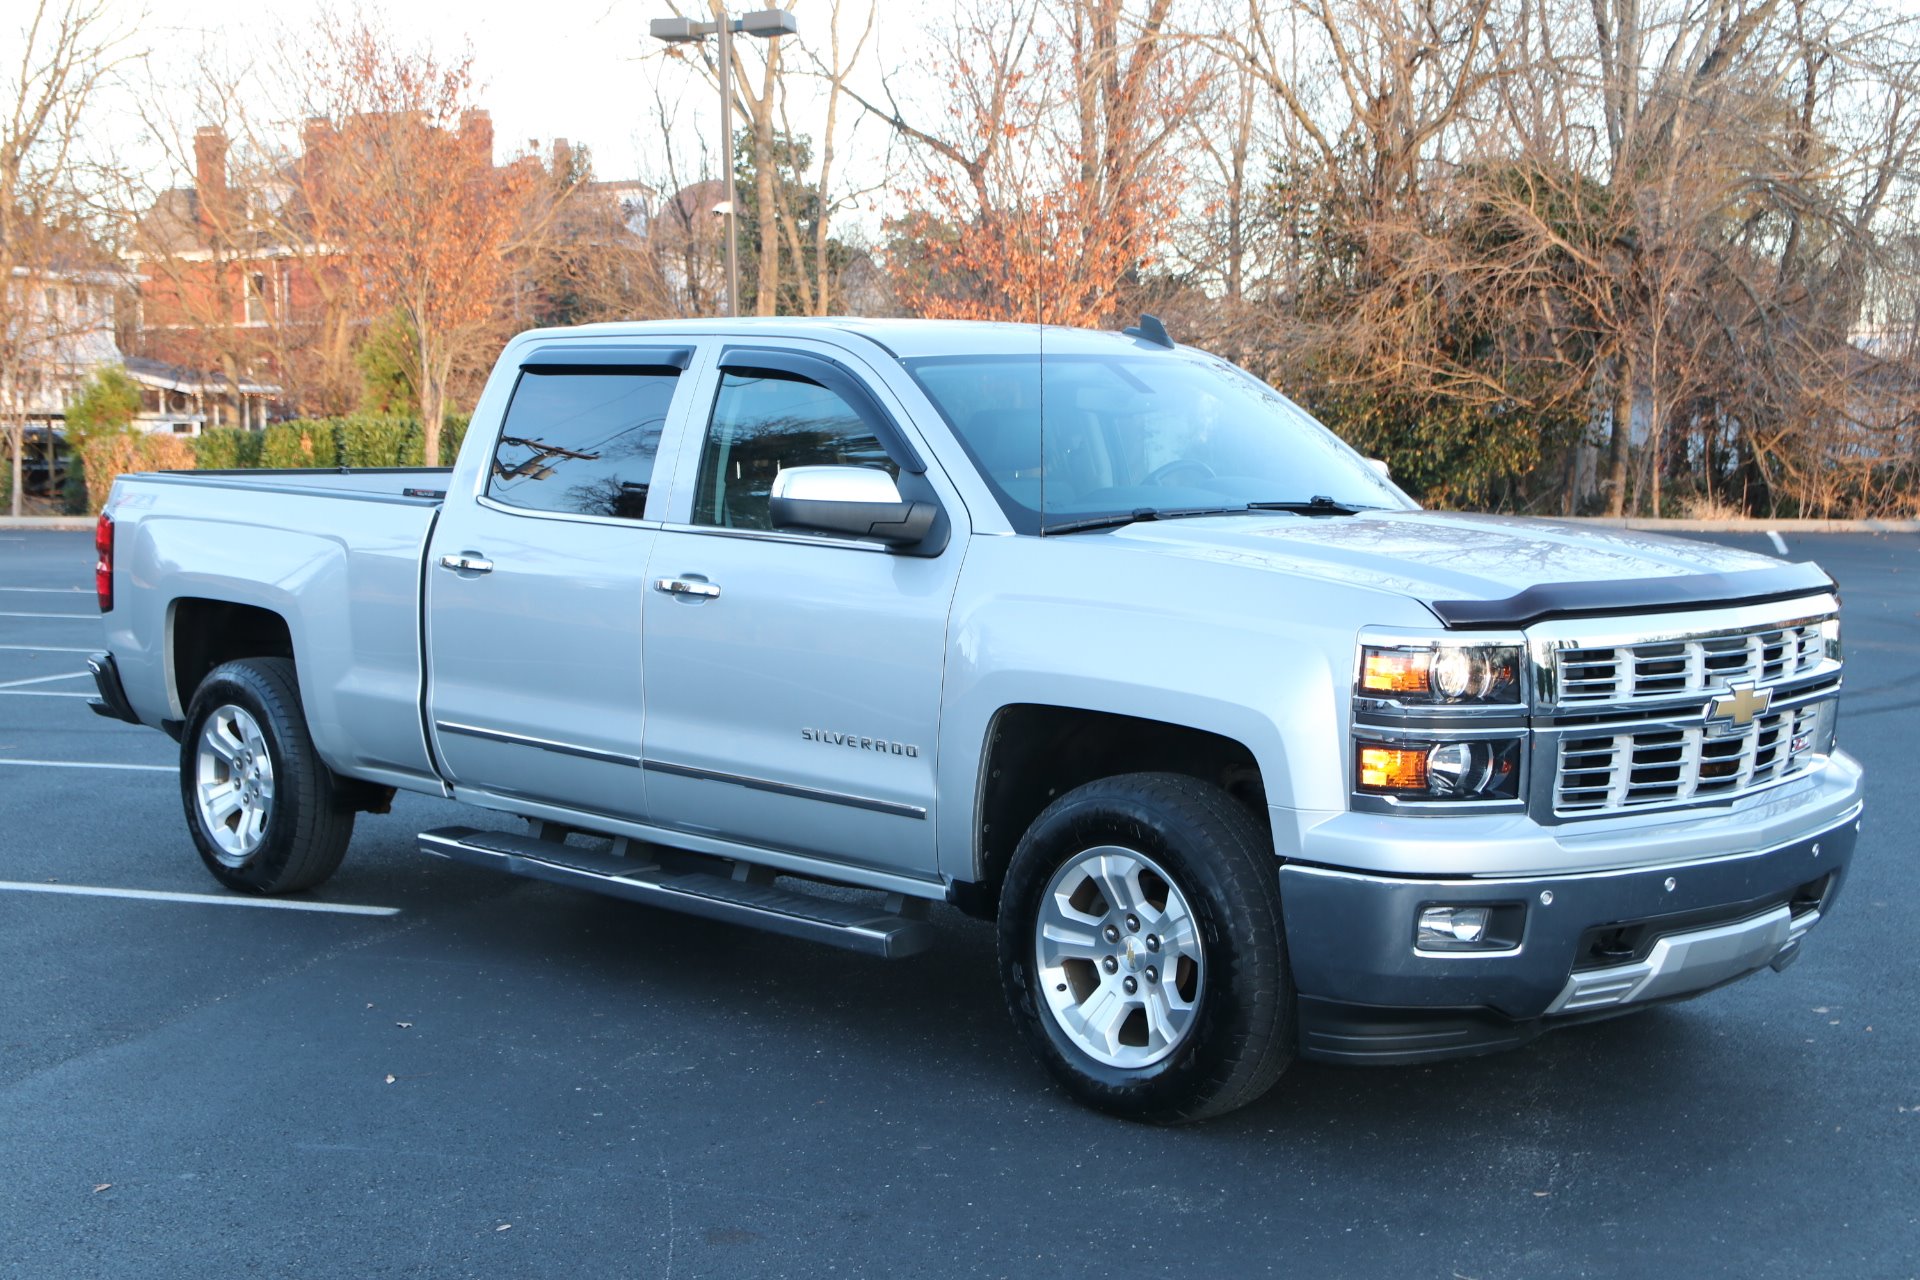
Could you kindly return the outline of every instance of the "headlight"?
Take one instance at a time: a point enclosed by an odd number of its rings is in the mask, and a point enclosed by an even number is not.
[[[1362,738],[1356,742],[1355,780],[1360,793],[1423,801],[1448,800],[1493,801],[1517,799],[1521,743],[1515,739],[1474,740],[1441,742],[1374,741]]]
[[[1521,652],[1518,646],[1435,642],[1430,644],[1398,646],[1367,645],[1362,647],[1358,687],[1360,694],[1411,703],[1452,704],[1518,704],[1521,700]]]

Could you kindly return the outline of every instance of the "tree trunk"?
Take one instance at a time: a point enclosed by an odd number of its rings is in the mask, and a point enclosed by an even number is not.
[[[1607,514],[1614,517],[1624,516],[1628,479],[1634,393],[1634,368],[1631,356],[1623,354],[1617,362],[1608,457],[1608,468],[1605,486],[1607,497]]]
[[[419,358],[418,397],[423,437],[423,465],[430,468],[440,466],[439,449],[440,427],[444,416],[445,378],[438,366],[439,361],[422,326],[417,346]]]
[[[758,231],[758,255],[756,285],[755,314],[765,316],[777,315],[780,272],[780,254],[778,212],[775,206],[774,114],[780,50],[777,38],[768,42],[762,91],[757,101],[753,101],[752,127]]]
[[[423,463],[425,467],[432,468],[441,466],[440,451],[441,426],[445,416],[445,393],[438,379],[426,379],[427,386],[422,397]]]
[[[22,456],[24,448],[24,421],[17,421],[9,429],[11,483],[10,490],[10,514],[17,519],[22,513],[22,495],[23,481]]]

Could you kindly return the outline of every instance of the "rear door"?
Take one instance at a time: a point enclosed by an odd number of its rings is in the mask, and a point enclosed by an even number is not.
[[[645,709],[642,651],[645,572],[663,513],[661,442],[684,405],[696,346],[559,342],[530,350],[522,364],[476,496],[450,495],[429,555],[426,592],[430,723],[438,756],[458,790],[485,792],[637,821],[647,814],[641,755]]]

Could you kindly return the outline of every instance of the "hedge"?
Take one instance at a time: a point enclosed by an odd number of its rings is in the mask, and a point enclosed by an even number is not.
[[[193,442],[196,468],[203,470],[233,470],[259,467],[264,433],[233,427],[206,428]]]
[[[187,438],[170,434],[153,434],[128,432],[96,437],[84,444],[80,461],[84,464],[90,512],[96,513],[103,507],[115,481],[120,475],[133,472],[192,469],[195,464],[194,452]]]
[[[208,427],[196,438],[160,434],[118,433],[84,445],[79,466],[72,467],[70,505],[98,511],[118,474],[139,470],[421,467],[424,459],[423,435],[417,418],[399,416],[355,415],[347,417],[291,420],[256,431],[230,427]],[[441,464],[450,465],[461,445],[471,418],[466,414],[448,414],[441,428]],[[6,500],[6,476],[0,473],[0,504]]]

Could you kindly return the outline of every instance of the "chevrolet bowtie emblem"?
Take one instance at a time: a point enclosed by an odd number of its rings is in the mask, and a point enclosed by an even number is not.
[[[1706,717],[1709,723],[1723,722],[1740,728],[1751,724],[1755,717],[1767,711],[1771,704],[1772,690],[1757,688],[1751,684],[1731,686],[1727,695],[1713,699],[1708,705]]]

